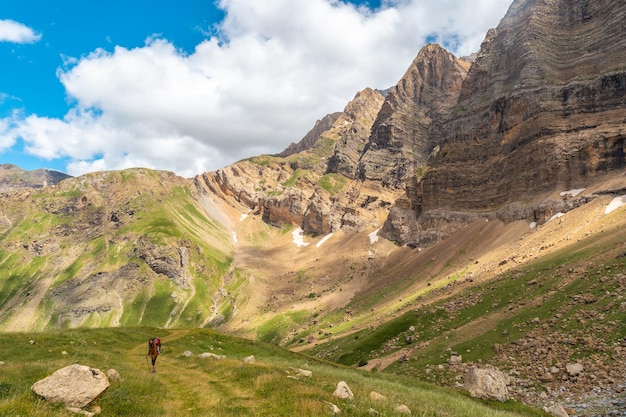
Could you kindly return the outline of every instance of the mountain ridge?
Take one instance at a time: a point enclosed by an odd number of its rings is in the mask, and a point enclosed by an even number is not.
[[[165,328],[206,327],[300,350],[355,367],[366,361],[371,369],[419,377],[454,388],[468,366],[494,365],[505,369],[513,379],[514,398],[537,405],[587,395],[597,387],[606,396],[619,394],[626,376],[625,307],[626,166],[623,125],[626,120],[626,44],[622,36],[626,5],[608,1],[516,0],[499,26],[488,33],[471,67],[436,45],[425,46],[398,84],[385,95],[369,87],[358,93],[343,111],[325,118],[286,155],[260,155],[186,180],[168,172],[141,169],[96,173],[64,180],[53,186],[12,190],[0,194],[0,329],[7,331],[59,328],[147,325]],[[568,375],[567,366],[576,361],[586,370],[580,375]],[[463,356],[460,366],[450,364],[451,356]],[[571,72],[580,64],[580,77]]]

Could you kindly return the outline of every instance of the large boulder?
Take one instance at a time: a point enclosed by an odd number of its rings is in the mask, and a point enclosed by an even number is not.
[[[102,395],[108,388],[110,384],[106,375],[98,369],[92,368],[82,365],[74,364],[58,370],[49,376],[33,384],[31,390],[36,394],[49,401],[62,403],[69,407],[73,407],[82,408],[89,404]]]
[[[481,369],[473,367],[468,370],[465,379],[464,388],[469,391],[471,396],[476,398],[506,402],[509,398],[508,387],[507,389],[508,379],[504,373],[494,368],[489,368]]]
[[[337,385],[336,389],[333,395],[338,398],[350,400],[354,398],[354,394],[353,393],[346,382],[344,381],[340,381]]]

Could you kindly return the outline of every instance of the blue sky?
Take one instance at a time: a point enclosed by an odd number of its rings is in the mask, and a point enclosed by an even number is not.
[[[210,0],[148,1],[22,0],[4,3],[0,9],[0,55],[3,65],[0,80],[0,163],[13,163],[25,169],[49,168],[75,175],[96,171],[140,167],[170,170],[187,177],[216,169],[253,155],[278,152],[299,139],[325,114],[341,110],[354,95],[365,87],[386,88],[396,84],[426,41],[437,41],[458,56],[476,52],[488,28],[496,26],[511,2],[499,0],[398,0],[370,1],[312,0]]]

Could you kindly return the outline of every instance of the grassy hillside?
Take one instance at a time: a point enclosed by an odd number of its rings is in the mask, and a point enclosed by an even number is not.
[[[139,169],[123,171],[95,173],[64,181],[55,187],[14,192],[0,201],[0,328],[9,331],[83,326],[92,327],[135,325],[198,327],[216,316],[216,311],[228,311],[229,299],[213,300],[232,261],[232,244],[230,236],[221,225],[206,216],[186,180],[170,173]]]
[[[209,330],[158,330],[151,328],[127,328],[53,331],[37,333],[0,334],[0,416],[68,416],[61,406],[50,404],[36,397],[29,389],[32,384],[64,366],[77,363],[104,370],[113,368],[121,374],[123,381],[112,381],[110,388],[94,404],[101,408],[103,416],[331,416],[331,403],[337,405],[345,416],[368,416],[370,407],[385,415],[396,415],[394,408],[401,403],[407,405],[415,416],[480,416],[503,417],[545,415],[515,402],[492,404],[477,401],[460,392],[446,390],[411,379],[363,372],[327,363],[258,342],[226,336]],[[158,334],[163,339],[163,353],[157,361],[157,374],[148,373],[145,355],[147,339]],[[356,398],[351,401],[336,399],[333,395],[337,382],[347,381]],[[226,355],[225,359],[204,359],[197,356],[204,352]],[[377,402],[368,398],[372,390],[387,396],[387,400]],[[312,370],[312,377],[297,376],[297,369]],[[252,354],[256,363],[244,363],[242,359]],[[187,349],[194,354],[191,358],[182,355]]]

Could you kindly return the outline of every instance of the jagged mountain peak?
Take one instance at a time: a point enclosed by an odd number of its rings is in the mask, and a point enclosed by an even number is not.
[[[402,188],[405,182],[419,167],[423,165],[439,140],[431,135],[432,126],[446,118],[450,108],[457,103],[458,95],[469,68],[469,62],[458,59],[437,44],[429,44],[422,48],[397,85],[390,90],[372,128],[372,133],[364,153],[359,163],[360,178],[382,181],[386,185],[395,188]]]

